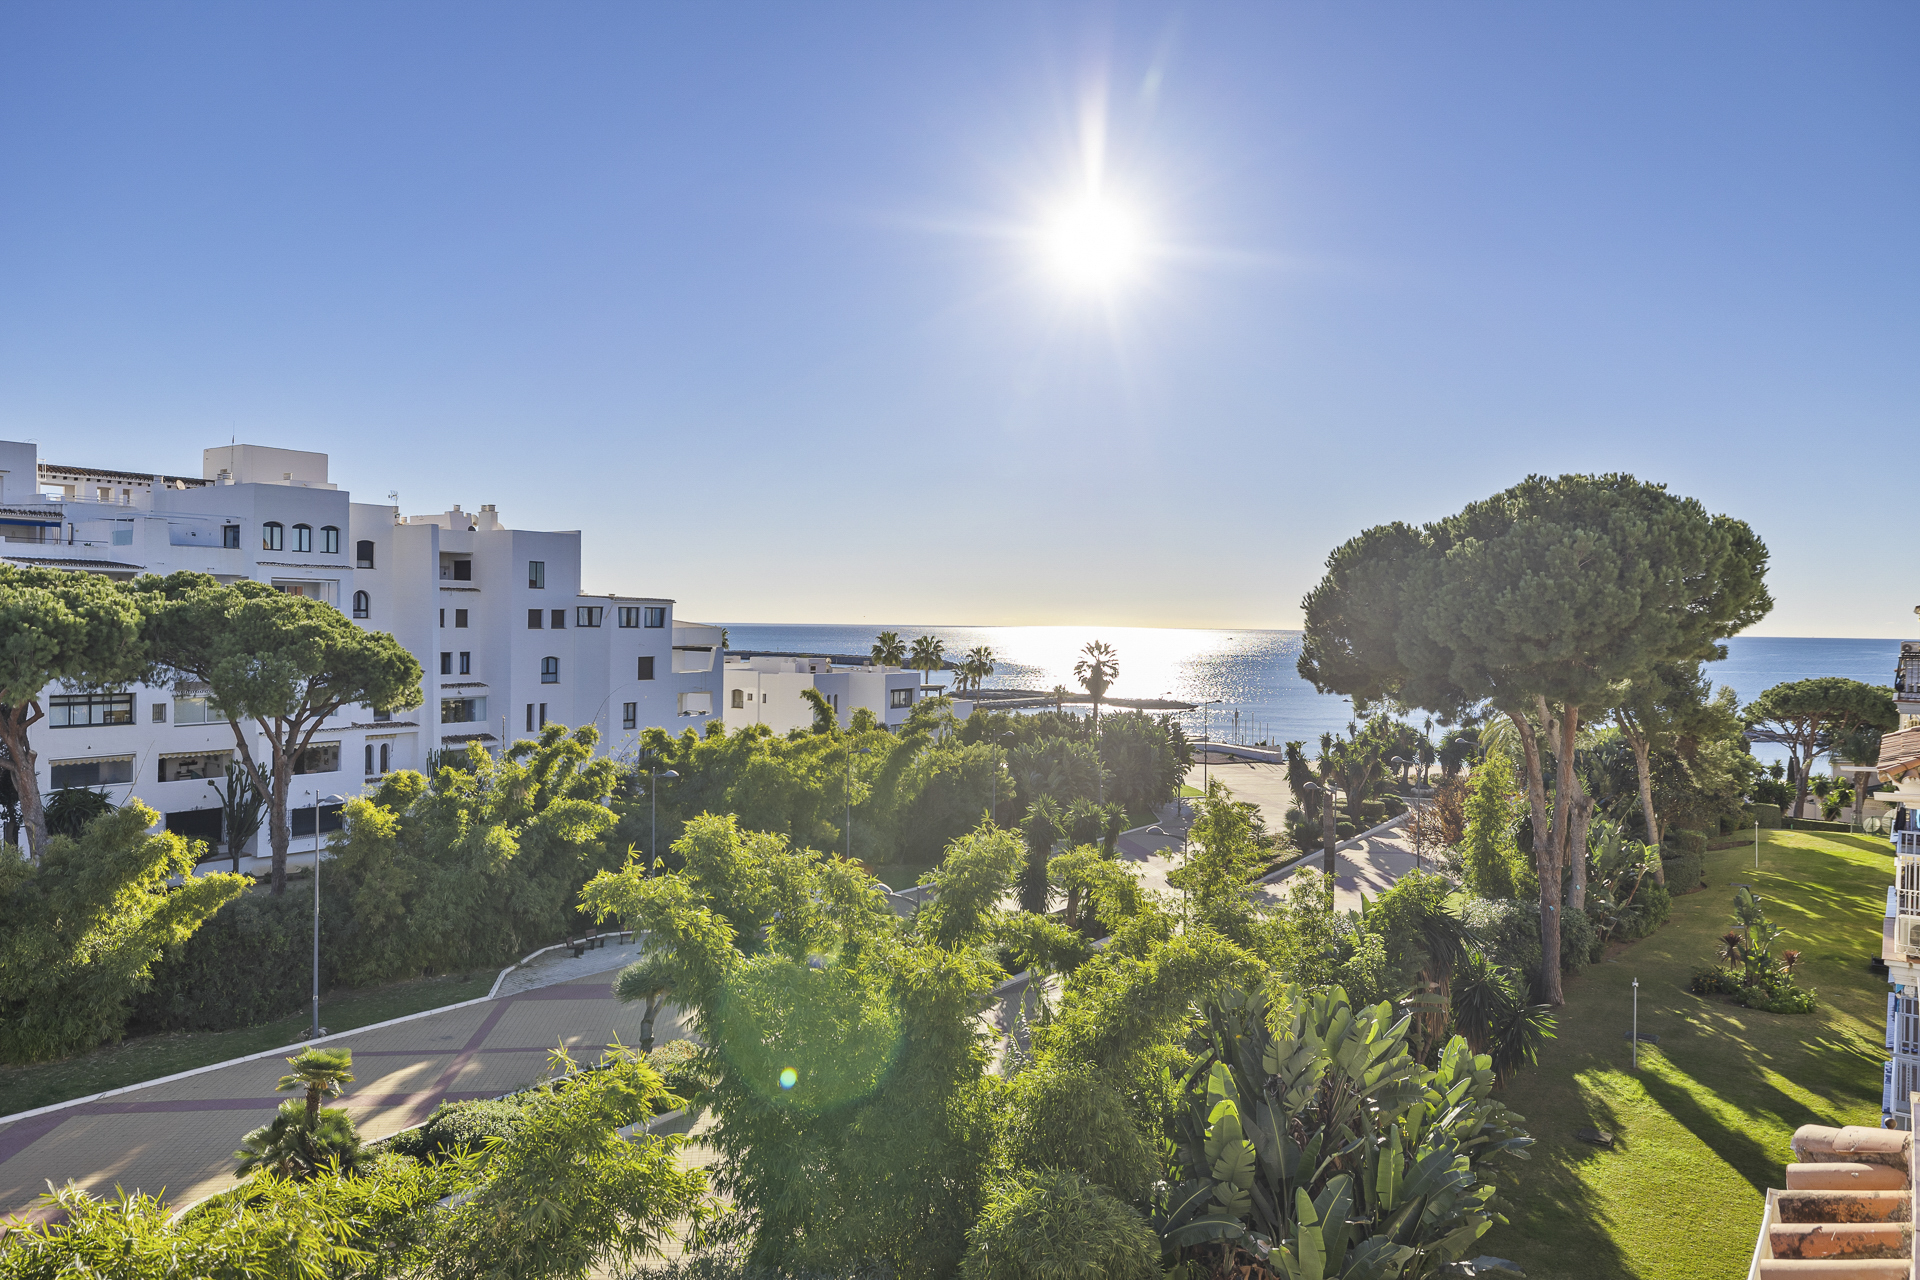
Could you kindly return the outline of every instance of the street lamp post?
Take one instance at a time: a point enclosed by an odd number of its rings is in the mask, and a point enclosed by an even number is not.
[[[852,861],[851,797],[852,777],[852,761],[855,750],[849,740],[846,761],[847,767],[845,800],[847,860]],[[871,749],[863,747],[858,749],[859,755],[871,755]]]
[[[648,767],[649,774],[650,824],[650,872],[657,868],[658,858],[657,803],[657,782],[662,779],[671,780],[680,777],[677,771],[670,769],[660,772],[651,761]]]
[[[1309,782],[1303,785],[1303,790],[1321,796],[1321,818],[1323,849],[1323,871],[1327,879],[1330,893],[1336,870],[1337,821],[1335,811],[1335,791],[1332,786],[1314,782]]]
[[[1201,702],[1200,706],[1203,711],[1202,759],[1203,763],[1203,794],[1210,792],[1209,754],[1205,744],[1210,743],[1210,707],[1224,701],[1223,699],[1214,699]]]
[[[322,803],[345,803],[339,795],[318,796],[310,788],[307,793],[313,805],[314,823],[313,908],[311,1020],[310,1038],[318,1038],[322,1033],[320,1022],[319,940],[320,924],[320,816]]]

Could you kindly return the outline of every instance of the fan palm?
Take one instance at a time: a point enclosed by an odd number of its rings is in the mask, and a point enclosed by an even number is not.
[[[1063,685],[1057,684],[1050,692],[1050,696],[1054,699],[1057,713],[1064,714],[1064,702],[1070,695],[1070,691]]]
[[[1082,657],[1075,664],[1074,673],[1079,683],[1087,690],[1093,701],[1093,726],[1097,733],[1100,703],[1119,673],[1117,653],[1106,642],[1094,641],[1085,646]]]
[[[878,636],[871,649],[871,659],[875,665],[899,667],[905,664],[907,653],[907,646],[896,631],[883,631]]]
[[[311,1049],[288,1060],[295,1070],[279,1079],[276,1089],[283,1092],[306,1089],[305,1107],[309,1128],[317,1121],[322,1102],[326,1099],[339,1096],[344,1092],[344,1086],[355,1078],[351,1072],[352,1053],[351,1049]]]
[[[907,665],[922,672],[930,673],[941,669],[944,664],[944,643],[939,638],[929,635],[922,635],[913,642]],[[923,686],[927,683],[923,676]]]

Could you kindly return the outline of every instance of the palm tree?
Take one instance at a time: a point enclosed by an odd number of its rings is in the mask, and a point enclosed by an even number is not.
[[[1077,679],[1093,698],[1093,727],[1097,733],[1100,702],[1119,673],[1117,653],[1105,642],[1095,641],[1083,648],[1083,657],[1077,661],[1074,670]]]
[[[288,1060],[294,1071],[282,1077],[276,1087],[278,1091],[306,1090],[305,1108],[309,1129],[317,1122],[323,1100],[342,1095],[345,1085],[355,1079],[351,1072],[352,1053],[351,1049],[311,1049]]]
[[[905,663],[907,651],[906,646],[897,632],[891,631],[882,631],[871,648],[871,660],[875,665],[899,667]]]
[[[994,651],[990,646],[980,645],[970,650],[960,668],[963,687],[978,691],[983,685],[984,680],[994,674],[996,667]]]
[[[939,638],[929,635],[922,635],[913,642],[907,665],[927,673],[940,670],[944,664],[944,643]],[[923,688],[927,682],[923,676]]]
[[[1070,695],[1070,691],[1063,685],[1057,684],[1050,692],[1050,696],[1054,699],[1056,706],[1056,714],[1064,714],[1064,702]]]

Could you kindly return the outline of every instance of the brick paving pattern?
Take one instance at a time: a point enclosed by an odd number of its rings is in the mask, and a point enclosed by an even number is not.
[[[234,1152],[247,1131],[270,1120],[280,1102],[293,1095],[275,1093],[274,1084],[286,1072],[285,1055],[274,1055],[52,1111],[0,1127],[0,1214],[27,1212],[48,1185],[72,1182],[97,1195],[111,1195],[115,1188],[163,1195],[171,1204],[185,1204],[233,1184]],[[497,1096],[532,1083],[545,1072],[548,1053],[560,1043],[584,1060],[611,1042],[638,1043],[642,1009],[613,999],[611,972],[533,989],[385,1027],[327,1037],[322,1044],[353,1049],[356,1080],[338,1103],[351,1113],[364,1139],[377,1139],[423,1120],[440,1101]],[[662,1042],[675,1033],[664,1024],[655,1030]]]

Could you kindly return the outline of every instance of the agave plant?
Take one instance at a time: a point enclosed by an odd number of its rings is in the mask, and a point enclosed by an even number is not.
[[[1525,1157],[1531,1141],[1512,1112],[1490,1097],[1495,1077],[1489,1060],[1456,1036],[1440,1051],[1437,1068],[1424,1067],[1409,1051],[1409,1018],[1395,1018],[1390,1004],[1354,1011],[1342,989],[1284,987],[1272,993],[1230,991],[1207,1005],[1203,1050],[1185,1079],[1187,1107],[1179,1116],[1179,1154],[1186,1180],[1160,1192],[1154,1224],[1175,1256],[1210,1261],[1220,1273],[1240,1270],[1297,1280],[1416,1280],[1464,1256],[1501,1215],[1484,1166],[1497,1157]]]

